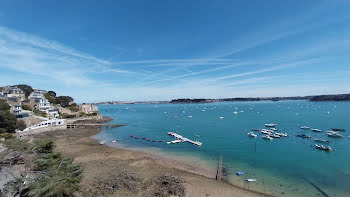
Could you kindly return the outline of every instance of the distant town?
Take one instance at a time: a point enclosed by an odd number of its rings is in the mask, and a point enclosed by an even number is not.
[[[150,104],[171,103],[202,103],[223,102],[244,101],[270,101],[291,100],[299,100],[320,101],[350,101],[350,94],[334,94],[332,95],[324,95],[304,96],[282,97],[244,97],[230,98],[210,99],[200,98],[194,99],[192,98],[174,99],[170,101],[138,101],[134,102],[128,101],[130,102],[124,101],[110,101],[95,103],[94,104],[102,105],[111,104]]]

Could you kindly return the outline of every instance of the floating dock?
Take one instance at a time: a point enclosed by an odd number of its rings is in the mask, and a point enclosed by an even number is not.
[[[167,144],[171,144],[184,142],[188,142],[198,146],[200,146],[203,144],[200,142],[191,140],[180,135],[173,132],[168,132],[168,135],[170,135],[176,138],[177,140],[172,141],[168,142],[167,143]]]

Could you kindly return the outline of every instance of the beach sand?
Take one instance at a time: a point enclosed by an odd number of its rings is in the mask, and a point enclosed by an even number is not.
[[[51,138],[55,139],[56,150],[73,157],[75,162],[80,163],[84,166],[84,171],[82,183],[82,189],[76,194],[79,196],[155,196],[155,191],[159,189],[157,181],[163,175],[178,177],[183,180],[186,196],[192,196],[196,197],[205,196],[234,196],[245,197],[268,196],[268,195],[237,187],[223,181],[217,181],[213,178],[214,174],[203,169],[198,166],[190,165],[183,162],[165,158],[141,152],[126,150],[105,145],[99,145],[98,141],[90,137],[101,131],[97,129],[67,129],[47,132],[32,136],[36,139]],[[119,179],[124,176],[125,180]]]

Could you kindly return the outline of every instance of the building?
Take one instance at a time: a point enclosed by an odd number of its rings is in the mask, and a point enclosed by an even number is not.
[[[50,108],[50,102],[48,100],[44,98],[40,98],[39,106],[39,110],[42,111],[48,112],[48,111]]]
[[[57,118],[59,116],[59,112],[58,109],[50,109],[49,108],[48,113],[52,118]]]
[[[1,97],[5,97],[9,98],[16,97],[20,98],[22,102],[25,98],[25,94],[24,91],[16,86],[6,86],[5,88],[4,86],[2,93],[1,92]]]
[[[29,96],[28,99],[35,98],[44,98],[43,94],[39,92],[34,92],[36,91],[32,92]]]
[[[22,112],[22,108],[20,104],[15,104],[15,106],[14,104],[12,108],[14,109],[12,110],[15,115],[17,114],[21,114]]]
[[[96,105],[90,104],[83,104],[79,106],[79,110],[82,112],[87,114],[98,113],[98,109]]]
[[[33,88],[34,92],[39,93],[45,95],[48,91],[34,88],[34,90]]]

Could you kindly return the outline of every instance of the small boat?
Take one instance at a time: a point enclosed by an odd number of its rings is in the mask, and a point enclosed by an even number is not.
[[[277,126],[277,124],[265,124],[266,127],[273,127]]]
[[[318,139],[314,139],[315,142],[319,142],[328,144],[329,143],[331,142],[328,140]]]
[[[134,136],[130,134],[130,137],[132,137]]]
[[[232,113],[234,114],[238,114],[238,112],[236,111],[234,112]]]
[[[310,129],[310,127],[304,126],[302,126],[301,129],[307,130],[305,129]]]
[[[245,173],[242,171],[238,171],[236,174],[239,176],[243,175]]]
[[[158,142],[164,142],[162,140],[158,140]]]
[[[311,129],[311,131],[316,132],[321,132],[321,130],[319,129]]]
[[[261,131],[261,129],[253,128],[252,131]]]
[[[303,138],[311,139],[311,136],[310,136],[303,134],[299,134],[295,136]]]
[[[187,116],[188,118],[192,118],[192,116]]]
[[[258,180],[254,179],[244,179],[244,181],[249,182],[254,182]]]
[[[151,140],[152,142],[156,142],[156,140]]]
[[[100,145],[104,145],[106,142],[107,141],[102,141],[98,144]]]
[[[278,135],[276,134],[272,134],[268,136],[279,139],[282,138]]]
[[[255,137],[254,138],[258,136],[252,132],[249,132],[247,135],[251,137]]]
[[[134,137],[135,139],[139,139],[139,137],[135,136]]]
[[[274,139],[268,135],[264,135],[263,138],[267,140],[271,140],[270,141]]]
[[[343,134],[342,136],[339,132],[331,131],[327,131],[327,135],[330,137],[339,138],[343,138]]]
[[[118,142],[115,140],[110,141],[113,143],[114,143]]]
[[[332,128],[333,131],[345,131],[345,129],[336,128]]]
[[[265,134],[269,134],[273,133],[268,130],[264,129],[260,131],[262,132],[261,133]]]
[[[275,134],[280,136],[283,137],[288,137],[288,134],[286,133],[278,133],[276,132]]]
[[[270,130],[274,131],[278,131],[277,130],[276,128],[270,128]]]
[[[219,116],[219,119],[223,119],[225,118],[221,116],[220,118]]]
[[[322,145],[315,144],[315,146],[318,150],[319,149],[327,151],[331,151],[331,147],[326,147]]]

